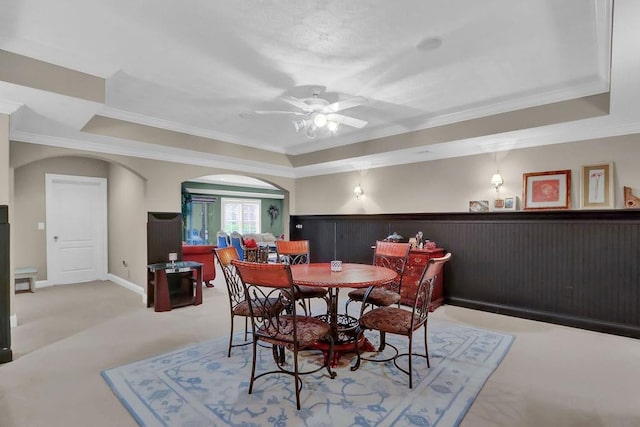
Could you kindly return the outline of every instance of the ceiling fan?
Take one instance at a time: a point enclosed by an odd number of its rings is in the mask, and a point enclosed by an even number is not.
[[[337,113],[344,110],[365,104],[368,102],[366,98],[360,97],[354,97],[332,103],[320,97],[320,89],[314,89],[311,97],[305,98],[296,98],[291,96],[279,98],[283,101],[301,110],[302,111],[285,111],[263,110],[254,111],[257,114],[281,114],[294,116],[292,121],[295,128],[296,132],[304,131],[305,135],[311,139],[315,138],[318,130],[327,128],[334,135],[340,125],[345,125],[357,128],[362,128],[367,125],[367,121]]]

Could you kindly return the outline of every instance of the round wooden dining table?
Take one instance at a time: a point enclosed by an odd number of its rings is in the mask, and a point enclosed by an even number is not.
[[[334,355],[331,362],[331,366],[336,366],[342,354],[355,351],[355,329],[358,324],[358,319],[338,312],[339,289],[344,288],[362,288],[380,286],[391,282],[398,276],[395,271],[384,267],[366,264],[342,263],[342,271],[336,272],[331,270],[331,263],[312,263],[305,264],[290,265],[293,280],[296,285],[313,286],[328,288],[329,292],[328,310],[326,315],[317,316],[330,323],[332,336],[334,340]],[[367,341],[359,344],[363,351],[374,351],[373,346]],[[324,350],[322,343],[318,346]]]

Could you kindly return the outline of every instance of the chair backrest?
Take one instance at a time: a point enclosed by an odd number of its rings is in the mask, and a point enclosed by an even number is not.
[[[187,235],[187,243],[191,245],[203,244],[202,243],[202,239],[197,229],[190,229]]]
[[[384,286],[386,288],[396,293],[400,293],[402,278],[408,259],[409,253],[411,246],[409,243],[400,243],[384,241],[376,241],[373,264],[391,269],[398,273],[395,280]]]
[[[295,311],[283,318],[281,308],[296,303],[296,292],[294,292],[294,284],[289,265],[276,263],[270,264],[253,263],[233,259],[232,263],[235,267],[244,285],[245,297],[249,303],[251,314],[253,331],[254,335],[268,341],[274,342],[297,343],[297,316]],[[286,288],[294,301],[287,300],[280,291]],[[263,313],[273,313],[265,317]]]
[[[238,253],[240,259],[243,260],[244,258],[244,244],[242,236],[240,233],[234,231],[230,235],[230,244],[235,247]]]
[[[217,246],[220,248],[224,248],[229,246],[229,237],[225,231],[221,230],[217,232]]]
[[[244,301],[245,297],[244,287],[235,267],[232,263],[233,260],[238,260],[239,256],[235,247],[229,246],[223,248],[215,248],[214,253],[221,267],[227,287],[230,304],[231,308]]]
[[[433,288],[438,276],[442,270],[445,263],[449,261],[452,255],[451,253],[448,253],[442,257],[436,258],[431,258],[423,272],[422,276],[418,285],[413,307],[412,324],[412,331],[424,324],[427,320]]]
[[[278,260],[287,264],[306,264],[310,263],[310,249],[308,240],[300,240],[294,241],[276,240],[276,249],[278,257]]]

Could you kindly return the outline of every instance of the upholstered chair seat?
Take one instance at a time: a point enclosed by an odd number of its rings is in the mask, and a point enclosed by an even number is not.
[[[273,316],[283,311],[287,307],[280,298],[271,298],[267,301],[269,302],[261,301],[253,306],[259,308],[259,310],[254,308],[256,316]],[[249,303],[245,300],[233,307],[233,314],[239,316],[251,317],[251,313]]]
[[[300,348],[308,347],[317,342],[319,337],[323,337],[329,334],[330,328],[329,324],[318,319],[310,317],[303,318],[298,317],[296,326],[297,328],[297,341]],[[270,337],[262,340],[275,345],[282,345],[282,343],[292,341],[291,332],[293,329],[293,321],[291,316],[279,316],[279,325],[277,328],[270,324],[259,329],[259,333],[264,336]],[[286,345],[288,348],[293,349],[293,345]]]
[[[361,326],[366,329],[378,330],[384,332],[406,336],[411,332],[412,312],[401,308],[385,306],[374,310],[369,311],[363,314],[359,321]]]
[[[384,288],[374,288],[367,298],[367,303],[378,307],[394,305],[400,303],[400,294]],[[367,289],[361,288],[348,292],[348,298],[355,301],[363,301]]]
[[[321,298],[325,298],[328,291],[326,288],[317,287],[315,286],[306,286],[302,285],[300,286],[295,286],[295,291],[296,299]],[[291,300],[291,298],[289,290],[282,290],[285,297]]]

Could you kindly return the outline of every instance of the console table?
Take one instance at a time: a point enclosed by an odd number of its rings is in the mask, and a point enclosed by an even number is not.
[[[422,274],[430,259],[444,256],[444,248],[435,248],[433,249],[411,249],[402,280],[401,291],[401,303],[412,306],[414,301],[413,297],[417,291],[418,282]],[[431,303],[429,308],[431,312],[444,303],[443,291],[443,270],[436,280],[432,293]]]
[[[147,307],[153,306],[156,312],[169,311],[173,308],[189,305],[198,305],[202,303],[202,263],[190,261],[181,261],[183,262],[148,264],[147,303]]]

